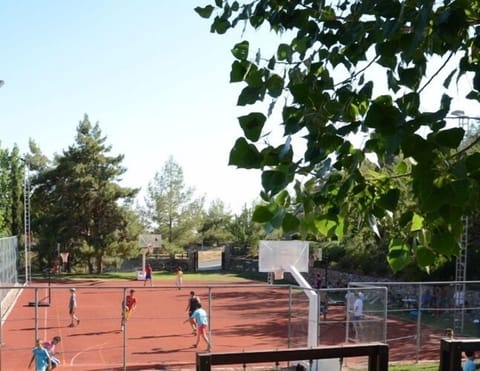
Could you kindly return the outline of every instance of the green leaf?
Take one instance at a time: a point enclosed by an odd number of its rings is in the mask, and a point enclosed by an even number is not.
[[[389,250],[387,260],[390,266],[394,272],[398,272],[407,266],[410,262],[410,251],[409,246],[399,239],[394,239],[390,241]]]
[[[417,262],[419,266],[424,267],[432,266],[435,262],[435,254],[428,248],[422,245],[418,245],[416,251],[416,256]]]
[[[412,116],[416,116],[416,113],[417,115],[420,104],[420,97],[418,93],[409,93],[396,100],[397,103],[400,109],[406,114]]]
[[[334,233],[335,230],[337,226],[337,224],[335,221],[331,220],[327,217],[323,217],[318,219],[316,219],[314,223],[316,228],[317,228],[318,232],[327,237],[331,237]]]
[[[400,123],[401,115],[397,108],[393,106],[392,97],[385,95],[377,98],[371,105],[368,111],[364,122],[366,126],[376,129],[380,134],[387,135],[394,135],[397,133],[397,129]]]
[[[433,231],[431,239],[431,248],[438,253],[448,257],[454,255],[458,255],[459,249],[459,245],[457,240],[453,236],[450,232],[446,231]]]
[[[289,62],[291,61],[292,57],[292,51],[290,45],[281,43],[283,44],[281,44],[279,45],[277,51],[277,59],[281,61],[285,60]]]
[[[416,134],[410,134],[412,135],[405,136],[401,144],[402,149],[405,157],[413,157],[416,161],[421,162],[426,162],[433,156],[431,146],[425,139],[420,136]]]
[[[410,230],[411,231],[413,232],[422,230],[423,228],[423,224],[424,218],[421,216],[415,213],[414,214],[412,218],[412,224]]]
[[[479,152],[475,152],[466,158],[466,165],[468,170],[472,172],[478,172],[480,169],[480,154]]]
[[[239,95],[237,103],[240,106],[244,106],[249,104],[253,104],[262,99],[262,90],[259,88],[252,87],[250,86],[246,86]]]
[[[266,117],[261,113],[257,112],[253,112],[245,116],[242,116],[238,118],[240,125],[243,130],[245,137],[251,141],[255,142],[259,139],[264,125],[266,121]]]
[[[449,148],[454,149],[458,148],[464,137],[465,133],[464,129],[460,128],[451,128],[433,133],[428,136],[429,141],[431,138],[435,144]]]
[[[232,64],[230,75],[230,82],[239,82],[243,81],[244,78],[247,73],[248,69],[247,70],[246,64],[239,61],[234,61]]]
[[[397,164],[396,169],[397,173],[402,174],[406,174],[408,172],[409,168],[406,162],[404,161],[402,161]]]
[[[300,224],[300,222],[298,218],[294,215],[290,213],[286,213],[283,219],[282,228],[285,234],[286,233],[293,232],[297,230]]]
[[[269,208],[268,206],[258,205],[257,205],[253,213],[252,217],[252,221],[259,223],[264,223],[268,222],[273,218],[274,214]]]
[[[414,91],[417,90],[421,80],[422,76],[421,72],[417,67],[407,68],[398,67],[398,72],[399,78],[398,83],[401,85],[406,86]]]
[[[247,41],[243,41],[241,42],[236,44],[231,51],[234,57],[242,61],[247,60],[249,52],[249,42]]]
[[[268,79],[266,84],[269,95],[275,98],[281,95],[283,91],[284,85],[284,79],[279,76],[275,74]]]
[[[219,34],[225,34],[226,32],[230,27],[231,26],[229,21],[223,18],[217,17],[216,17],[211,27],[211,31],[213,32],[217,32]]]
[[[290,206],[290,196],[288,191],[286,190],[281,190],[283,191],[279,192],[275,198],[275,203],[281,206],[286,207]]]
[[[286,174],[280,171],[272,170],[267,170],[262,172],[261,179],[262,177],[262,185],[264,189],[272,194],[276,194],[280,191],[284,189],[289,183]]]
[[[344,236],[347,228],[347,226],[343,217],[340,217],[339,216],[337,225],[335,229],[335,234],[339,240],[343,239]]]
[[[204,7],[197,7],[193,10],[203,18],[210,18],[211,15],[214,9],[215,8],[211,5],[208,5]]]
[[[243,138],[238,138],[235,144],[230,153],[229,161],[229,165],[235,165],[240,168],[250,169],[253,168],[257,169],[261,168],[262,158],[256,147],[252,144],[250,144]]]
[[[400,191],[397,189],[391,189],[386,192],[387,193],[382,194],[378,201],[377,200],[377,205],[387,210],[393,211],[396,209],[400,195]]]

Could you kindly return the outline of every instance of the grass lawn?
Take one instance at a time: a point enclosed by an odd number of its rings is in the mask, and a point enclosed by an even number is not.
[[[433,371],[433,370],[437,371],[439,366],[437,362],[431,362],[433,363],[428,362],[430,363],[410,364],[401,364],[389,365],[389,371]]]
[[[188,281],[224,282],[235,283],[241,283],[247,281],[256,280],[260,283],[267,283],[267,274],[263,273],[225,273],[218,271],[204,271],[206,272],[184,273],[184,284],[188,286]],[[52,275],[51,277],[52,281],[94,279],[107,280],[111,279],[116,280],[137,280],[135,272],[107,272],[109,273],[95,274],[85,274],[81,273]],[[171,280],[175,280],[175,272],[168,272],[162,271],[153,273],[153,281],[157,280],[162,281]],[[34,273],[33,278],[36,280],[43,280],[47,278],[45,275],[35,275]]]

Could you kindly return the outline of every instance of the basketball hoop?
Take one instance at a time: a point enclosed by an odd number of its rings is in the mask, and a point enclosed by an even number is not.
[[[284,272],[282,271],[275,271],[274,274],[274,280],[283,280],[284,278]]]
[[[62,262],[62,263],[66,263],[68,262],[69,252],[61,252],[60,254]]]

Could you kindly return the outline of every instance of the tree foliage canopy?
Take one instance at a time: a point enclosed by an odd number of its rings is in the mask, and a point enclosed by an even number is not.
[[[74,145],[69,146],[62,154],[56,156],[51,167],[41,162],[32,182],[34,190],[32,198],[32,209],[34,213],[32,220],[32,228],[38,231],[40,238],[40,245],[52,253],[51,248],[59,242],[63,249],[73,254],[82,255],[89,262],[90,256],[96,260],[96,270],[101,271],[103,258],[111,244],[127,238],[127,212],[122,204],[131,201],[138,190],[119,186],[118,182],[125,169],[121,164],[124,155],[108,156],[112,148],[106,144],[106,138],[102,134],[98,123],[92,126],[86,114],[78,126]],[[38,152],[32,156],[32,160],[43,158]]]
[[[185,246],[192,243],[199,242],[197,232],[202,222],[204,198],[194,198],[194,189],[185,184],[183,174],[183,169],[171,156],[163,166],[161,172],[156,173],[153,181],[149,183],[146,200],[147,210],[151,227],[155,232],[162,234],[162,242],[168,251],[182,251]]]
[[[253,111],[238,119],[244,135],[238,138],[230,154],[230,164],[242,168],[262,169],[262,196],[266,204],[255,208],[254,219],[272,228],[282,228],[284,232],[341,239],[348,227],[348,217],[354,209],[361,219],[377,229],[392,219],[398,228],[389,243],[388,263],[397,271],[414,261],[421,267],[430,268],[439,258],[457,255],[463,226],[462,217],[478,210],[480,197],[480,153],[468,151],[463,142],[465,129],[447,125],[452,100],[448,88],[466,78],[471,89],[463,94],[477,108],[480,98],[480,0],[415,1],[351,0],[256,0],[245,2],[215,0],[214,4],[194,9],[200,16],[212,19],[211,32],[222,34],[236,27],[257,29],[266,25],[276,34],[290,35],[289,40],[279,39],[274,55],[262,56],[261,51],[253,55],[249,41],[244,40],[233,46],[230,82],[244,85],[236,103],[240,106],[254,106]],[[421,105],[427,96],[436,98],[439,78],[443,89],[434,110],[428,111]],[[267,130],[275,109],[281,110],[281,117],[271,131]],[[368,138],[361,147],[352,145],[352,137],[361,133]],[[281,131],[282,140],[277,144],[270,144],[269,133]],[[377,168],[362,167],[368,160],[368,154],[375,154]],[[394,172],[388,175],[379,170],[386,164],[394,164]],[[398,203],[407,196],[411,201],[399,212]],[[406,178],[406,189],[401,189],[396,182],[397,178]]]

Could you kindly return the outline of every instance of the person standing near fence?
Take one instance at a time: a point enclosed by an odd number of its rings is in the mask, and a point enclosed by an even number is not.
[[[122,314],[121,327],[121,331],[124,331],[126,322],[130,317],[135,309],[137,304],[137,300],[134,294],[136,290],[132,289],[131,289],[129,293],[130,294],[125,297],[125,301],[122,300]]]
[[[195,321],[192,316],[195,310],[199,308],[201,306],[201,302],[199,297],[195,295],[195,291],[190,291],[190,295],[186,309],[188,313],[188,320],[190,324],[192,329],[192,333],[195,334],[197,333],[197,327]]]
[[[153,270],[151,266],[151,264],[147,264],[147,266],[145,268],[145,275],[144,286],[146,286],[146,282],[149,281],[150,281],[150,286],[152,286],[152,274]]]
[[[70,291],[69,308],[69,313],[71,318],[71,322],[69,326],[70,327],[74,327],[74,326],[79,324],[81,322],[80,321],[76,314],[77,310],[78,302],[77,303],[76,289],[71,287]]]
[[[357,292],[355,296],[356,296],[353,307],[353,323],[355,331],[356,338],[358,339],[359,337],[359,333],[361,330],[361,322],[363,318],[363,295],[361,292]]]
[[[51,369],[52,365],[51,359],[49,354],[47,350],[42,346],[42,341],[37,338],[35,346],[32,351],[32,357],[29,363],[28,367],[29,369],[35,360],[35,371],[46,371]]]
[[[176,287],[180,290],[183,284],[183,272],[180,266],[176,268]]]
[[[206,351],[209,351],[211,347],[211,344],[207,334],[208,330],[208,317],[206,311],[202,307],[201,303],[198,303],[199,307],[193,312],[192,317],[195,322],[197,330],[197,336],[196,343],[193,345],[194,349],[198,347],[200,340],[201,336],[207,345]]]

